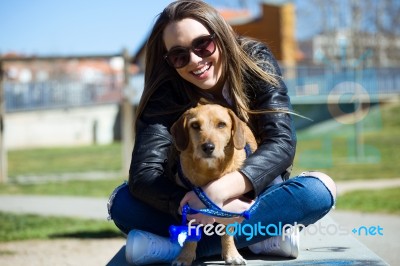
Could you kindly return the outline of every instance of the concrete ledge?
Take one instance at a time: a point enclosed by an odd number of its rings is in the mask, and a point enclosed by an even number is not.
[[[247,261],[247,265],[389,265],[377,255],[351,235],[351,231],[348,233],[334,234],[334,230],[329,230],[327,234],[318,233],[303,231],[300,235],[300,256],[296,259],[289,259],[277,257],[265,256],[258,256],[254,255],[249,251],[241,251],[241,253]],[[128,265],[125,259],[125,248],[124,245],[110,261],[106,266],[123,266]],[[225,265],[224,261],[222,261],[218,255],[213,257],[207,258],[200,261],[196,261],[193,265]],[[339,228],[333,219],[328,215],[319,221],[321,227],[327,228],[328,226],[332,229],[335,224]]]

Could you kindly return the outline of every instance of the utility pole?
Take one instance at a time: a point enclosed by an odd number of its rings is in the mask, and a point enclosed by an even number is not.
[[[121,127],[122,149],[122,170],[124,176],[129,174],[129,170],[133,146],[134,130],[133,126],[134,124],[134,117],[132,105],[130,100],[127,94],[127,90],[129,90],[130,84],[130,58],[127,49],[123,49],[124,71],[124,80],[122,96],[121,109]]]
[[[5,108],[5,97],[3,81],[4,77],[3,72],[3,63],[0,54],[0,183],[6,183],[7,181],[7,155],[4,138],[4,128]]]

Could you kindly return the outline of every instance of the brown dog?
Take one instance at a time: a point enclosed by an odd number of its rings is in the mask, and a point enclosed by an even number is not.
[[[251,150],[255,151],[257,144],[253,134],[248,126],[236,116],[233,111],[216,104],[199,104],[199,105],[186,111],[174,124],[171,128],[171,133],[174,139],[176,148],[180,153],[180,161],[183,173],[194,186],[203,186],[210,182],[238,169],[242,164],[246,157],[246,153],[244,149],[246,143],[250,145]],[[221,237],[222,251],[222,256],[226,263],[238,265],[247,263],[237,250],[232,236],[226,234]],[[197,242],[190,242],[186,241],[180,254],[172,265],[190,265],[195,258],[196,252]]]

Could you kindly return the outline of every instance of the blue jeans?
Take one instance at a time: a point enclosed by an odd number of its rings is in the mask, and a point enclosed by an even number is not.
[[[268,226],[272,230],[264,231],[271,233],[270,235],[254,234],[249,240],[249,235],[239,234],[234,235],[236,245],[238,249],[245,247],[275,235],[279,232],[272,232],[273,228],[278,228],[287,225],[301,224],[305,226],[316,222],[329,212],[334,204],[334,200],[328,188],[316,177],[300,175],[278,184],[272,185],[266,188],[259,196],[257,200],[257,206],[251,213],[250,219],[241,223],[241,227],[254,227],[253,225],[260,224],[264,226]],[[168,214],[159,211],[133,197],[130,193],[127,184],[123,184],[115,190],[110,199],[109,211],[110,217],[119,229],[127,235],[131,229],[138,229],[150,232],[162,236],[169,237],[169,225],[179,225],[181,221],[178,221]],[[220,236],[216,234],[209,236],[204,234],[198,244],[197,251],[197,258],[219,254],[221,253],[221,245]]]

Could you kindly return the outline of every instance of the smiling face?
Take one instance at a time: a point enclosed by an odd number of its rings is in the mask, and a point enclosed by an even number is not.
[[[176,69],[177,73],[185,80],[204,90],[210,89],[214,87],[222,76],[222,62],[219,50],[217,46],[215,52],[209,57],[202,58],[194,53],[190,49],[190,59],[189,63],[181,68]],[[163,38],[167,51],[169,51],[173,48],[178,47],[184,47],[188,48],[192,46],[193,40],[203,36],[207,36],[211,34],[200,22],[190,18],[186,18],[182,20],[172,22],[165,27],[163,34]]]

